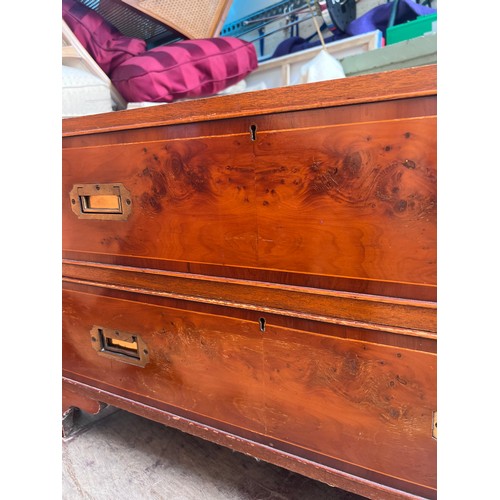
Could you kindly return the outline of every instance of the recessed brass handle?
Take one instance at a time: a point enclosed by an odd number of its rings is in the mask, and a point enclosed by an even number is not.
[[[143,367],[149,362],[149,350],[147,346],[140,336],[134,333],[126,332],[114,329],[94,325],[90,332],[91,338],[92,346],[99,354],[118,361]]]
[[[80,197],[81,206],[84,213],[122,213],[121,196],[112,194],[114,195],[85,195]]]
[[[78,184],[74,185],[70,193],[70,200],[73,212],[80,218],[85,219],[116,220],[126,220],[131,213],[132,203],[129,191],[120,183],[105,184]]]

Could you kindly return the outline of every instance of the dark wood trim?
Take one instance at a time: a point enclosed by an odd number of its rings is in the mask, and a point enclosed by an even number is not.
[[[429,353],[435,355],[437,351],[437,338],[432,338],[402,335],[402,334],[370,329],[355,328],[341,325],[276,314],[265,313],[266,325],[281,328],[317,335],[371,343]],[[81,282],[62,281],[63,294],[75,292],[96,297],[105,297],[132,301],[138,303],[147,304],[184,311],[189,311],[218,316],[231,316],[232,318],[259,324],[263,314],[257,310],[230,308],[213,304],[166,297],[158,295],[149,295],[136,291],[126,291],[111,287],[104,287]]]
[[[241,308],[336,324],[357,328],[369,329],[425,338],[436,338],[436,303],[429,302],[324,290],[224,278],[215,278],[199,275],[89,263],[63,261],[63,281],[105,287],[150,295],[155,295],[234,308]]]
[[[62,255],[64,262],[71,262],[82,261],[99,265],[123,266],[133,268],[146,268],[169,272],[194,274],[217,278],[224,278],[247,281],[271,282],[286,285],[342,291],[370,295],[375,295],[422,301],[437,302],[437,286],[433,285],[396,282],[315,274],[235,266],[164,259],[139,257],[134,256],[63,250]]]

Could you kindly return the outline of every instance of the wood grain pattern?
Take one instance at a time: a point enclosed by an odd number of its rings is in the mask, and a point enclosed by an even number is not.
[[[65,292],[63,311],[63,368],[67,371],[85,376],[91,379],[105,381],[112,386],[204,415],[220,421],[261,432],[263,428],[262,419],[262,336],[256,324],[236,319],[224,318],[126,301],[72,292]],[[90,331],[93,325],[120,329],[139,334],[147,345],[150,353],[150,363],[144,368],[136,367],[98,356],[92,347],[90,339]]]
[[[386,297],[390,297],[436,303],[437,297],[437,285],[429,285],[394,282],[383,282],[372,280],[357,279],[341,276],[328,276],[311,273],[284,272],[276,269],[270,270],[204,263],[163,259],[147,259],[125,255],[79,252],[63,250],[63,258],[66,262],[79,263],[92,266],[112,266],[128,267],[138,269],[150,269],[168,273],[179,273],[204,276],[211,278],[218,278],[282,284],[286,286],[295,286],[351,293],[356,293]],[[68,268],[64,266],[65,273]]]
[[[429,389],[435,376],[435,355],[362,342],[330,338],[267,325],[263,331],[253,322],[137,303],[75,292],[65,291],[64,296],[64,371],[100,382],[130,394],[139,394],[152,404],[162,402],[216,421],[219,428],[229,430],[236,428],[260,434],[270,443],[275,439],[342,461],[408,481],[434,487],[433,466],[435,443],[431,436],[432,412],[436,407],[435,392]],[[89,332],[94,324],[132,331],[142,336],[150,351],[150,364],[142,368],[99,357],[91,346]],[[404,449],[404,463],[392,459]]]
[[[105,221],[85,221],[70,217],[67,211],[70,201],[67,195],[63,198],[65,216],[63,221],[64,249],[143,256],[225,263],[237,254],[240,265],[255,265],[255,218],[251,192],[242,192],[246,175],[253,170],[251,149],[240,147],[241,137],[232,137],[127,145],[104,148],[69,151],[64,160],[63,170],[69,174],[63,175],[64,193],[78,178],[80,183],[101,183],[121,181],[132,194],[132,214],[125,224],[109,224]]]
[[[235,280],[204,276],[191,273],[176,273],[120,266],[109,266],[98,264],[63,261],[63,282],[83,283],[115,290],[136,291],[147,296],[161,296],[233,308],[259,311],[263,313],[282,314],[291,317],[308,319],[342,325],[390,332],[407,336],[435,339],[436,325],[436,303],[428,301],[406,300],[376,296],[312,289],[308,287],[286,286],[270,283],[245,280]]]
[[[434,355],[354,341],[339,341],[319,336],[305,336],[292,330],[284,330],[270,325],[265,339],[266,377],[267,434],[288,442],[300,444],[309,449],[333,455],[354,464],[427,486],[436,486],[435,468],[436,444],[429,431],[429,423],[436,408],[436,392],[431,389],[436,376],[436,360]]]
[[[67,150],[64,159],[63,190],[70,193],[74,183],[122,182],[132,194],[132,213],[126,223],[78,220],[71,211],[67,194],[63,199],[63,245],[66,250],[129,255],[137,257],[166,259],[265,269],[273,269],[375,280],[435,285],[436,197],[435,120],[430,118],[413,119],[262,133],[254,149],[245,136],[239,135]]]
[[[343,487],[372,498],[436,498],[436,442],[432,436],[432,416],[436,408],[436,254],[437,199],[436,66],[429,66],[242,95],[222,97],[68,120],[63,122],[63,374],[76,402],[90,400],[112,404],[195,433],[326,482],[340,480]],[[95,185],[121,182],[129,192],[131,212],[126,220],[83,219],[72,211],[71,190],[75,184]],[[90,332],[95,325],[138,334],[150,350],[148,364],[143,368],[100,356],[92,346]]]
[[[327,466],[322,465],[315,461],[302,458],[269,446],[258,445],[253,441],[218,429],[209,425],[201,424],[190,419],[168,411],[164,408],[158,408],[139,401],[135,398],[131,399],[116,392],[107,390],[63,376],[63,388],[69,387],[73,391],[93,399],[98,400],[141,416],[226,447],[312,478],[321,481],[334,487],[343,489],[376,500],[405,500],[427,498],[435,498],[435,490],[416,486],[416,495],[404,491],[404,485],[401,481],[393,488],[376,481],[380,478],[367,479]]]
[[[177,309],[186,309],[195,312],[217,316],[226,316],[229,308],[232,317],[241,319],[259,325],[262,317],[271,324],[285,328],[291,328],[308,333],[313,332],[330,337],[356,340],[435,354],[437,350],[436,340],[437,334],[415,335],[416,330],[387,328],[371,329],[353,325],[349,326],[342,322],[331,321],[330,318],[303,318],[295,310],[293,315],[288,315],[289,311],[272,312],[266,309],[247,307],[238,308],[236,304],[227,305],[219,304],[214,301],[198,301],[188,297],[171,296],[167,293],[148,293],[148,289],[142,289],[108,285],[84,280],[75,280],[63,278],[63,290],[79,292],[106,297],[128,300]]]
[[[263,132],[258,145],[257,198],[259,225],[259,263],[266,268],[285,268],[293,270],[385,280],[435,284],[436,208],[436,128],[434,119],[421,118],[412,120],[397,120],[289,131]]]

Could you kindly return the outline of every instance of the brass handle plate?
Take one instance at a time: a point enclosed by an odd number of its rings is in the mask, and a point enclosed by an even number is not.
[[[144,367],[149,361],[149,350],[147,346],[140,336],[134,333],[126,332],[100,326],[94,325],[90,332],[92,347],[96,350],[98,354],[115,360],[134,365]]]
[[[132,205],[131,197],[129,191],[120,183],[106,183],[102,184],[75,184],[70,193],[70,199],[72,210],[79,218],[84,219],[111,220],[126,220],[131,213]]]

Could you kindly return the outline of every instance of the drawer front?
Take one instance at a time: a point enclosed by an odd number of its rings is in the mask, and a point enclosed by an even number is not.
[[[150,304],[138,293],[104,292],[98,288],[67,284],[63,293],[63,367],[65,376],[153,406],[322,464],[394,487],[404,486],[408,491],[435,488],[436,448],[432,433],[432,420],[436,405],[436,354],[392,345],[345,337],[350,328],[336,326],[322,327],[323,334],[313,333],[289,319],[283,324],[255,310],[245,318],[226,307],[216,313],[203,306],[191,308],[188,302],[158,299]],[[149,352],[145,365],[130,364],[121,354],[97,352],[92,340],[97,328],[134,337]]]
[[[259,228],[259,263],[267,268],[285,268],[289,270],[388,281],[397,281],[436,285],[436,165],[435,118],[417,118],[284,131],[261,132],[257,156],[257,200]]]
[[[248,132],[209,137],[191,137],[147,142],[64,149],[63,160],[63,247],[66,255],[86,256],[83,260],[107,261],[166,269],[189,269],[189,264],[218,266],[216,273],[225,275],[230,269],[246,269],[244,278],[260,279],[259,271],[303,276],[302,283],[314,276],[336,277],[368,285],[398,283],[435,288],[436,280],[436,121],[432,116],[348,124],[344,123],[284,130],[284,124],[269,130],[258,126],[254,142]],[[79,216],[75,208],[84,202],[74,194],[80,189],[110,188],[119,182],[126,191],[127,215],[116,220],[94,214]],[[371,293],[384,293],[373,287]]]

